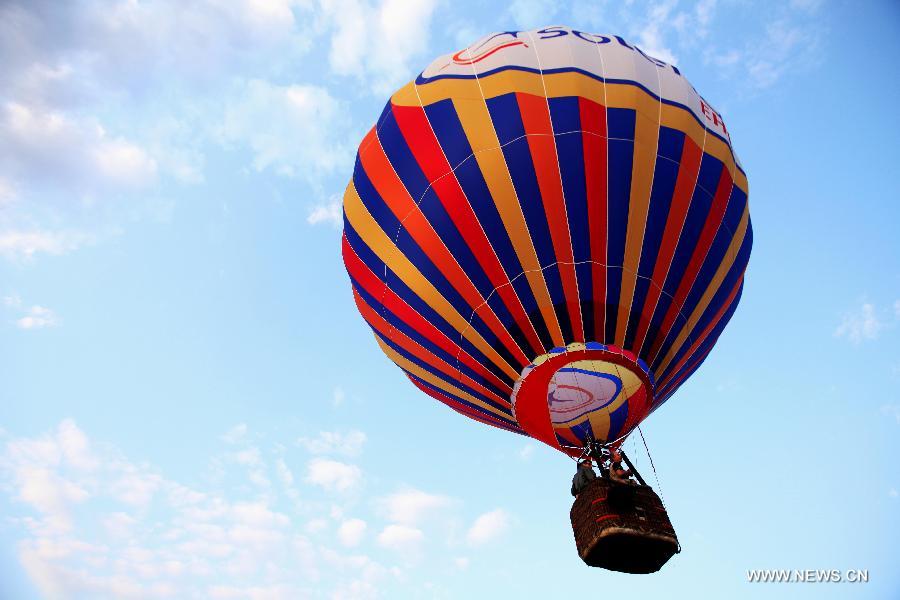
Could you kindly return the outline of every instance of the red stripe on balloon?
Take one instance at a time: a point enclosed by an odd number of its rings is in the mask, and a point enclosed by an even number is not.
[[[392,109],[401,132],[419,165],[451,219],[465,240],[480,266],[531,345],[531,353],[535,355],[545,351],[518,297],[509,283],[509,277],[505,272],[494,250],[446,158],[423,109],[419,107],[405,107],[394,105]],[[517,345],[513,355],[523,361],[520,368],[530,361]]]
[[[731,194],[733,181],[728,169],[723,168],[712,203],[701,233],[692,254],[688,265],[679,283],[677,290],[662,322],[661,331],[669,331],[682,307],[686,298],[692,287],[700,270],[723,220]],[[664,338],[659,336],[648,354],[654,361],[659,347]]]
[[[489,306],[437,234],[417,204],[418,199],[413,199],[389,160],[381,144],[376,141],[367,145],[365,150],[359,153],[360,162],[375,189],[422,251],[438,268],[454,288],[465,300],[473,312],[477,312],[487,326],[511,353],[522,363],[519,368],[529,361],[499,319]],[[410,145],[416,149],[417,142]]]
[[[664,396],[671,388],[676,387],[692,372],[689,368],[676,382],[672,383],[668,382],[674,374],[678,373],[682,368],[692,357],[694,352],[702,345],[709,335],[716,327],[723,316],[731,306],[739,290],[744,277],[741,276],[712,320],[707,325],[694,342],[675,366],[670,368],[667,376],[660,380],[660,397]]]
[[[388,339],[402,348],[411,355],[428,364],[452,379],[476,391],[498,403],[502,407],[509,407],[510,403],[508,398],[501,397],[464,373],[458,368],[432,353],[386,321],[373,307],[369,306],[354,288],[353,293],[358,309],[369,325]]]
[[[649,326],[658,303],[666,277],[672,261],[697,182],[702,154],[702,149],[693,142],[689,136],[685,136],[682,154],[675,186],[664,231],[652,274],[651,281],[643,307],[633,346],[640,350],[646,341]],[[665,329],[660,329],[656,337],[664,339]],[[644,357],[649,353],[640,352]]]
[[[565,299],[575,341],[586,342],[582,320],[573,253],[558,160],[547,100],[546,98],[517,92],[516,96],[519,107],[546,216],[551,235],[554,252],[561,277]]]
[[[603,300],[606,296],[607,228],[607,128],[605,107],[585,98],[578,98],[579,105],[584,161],[588,220],[592,266],[592,296],[594,300],[594,324],[593,341],[603,341],[605,328],[605,313]]]
[[[342,250],[345,266],[352,279],[385,307],[389,311],[420,334],[449,354],[454,356],[502,390],[512,392],[511,387],[463,350],[463,349],[407,304],[391,290],[387,287],[385,283],[371,271],[353,250],[347,239],[344,235],[342,241]]]
[[[476,410],[465,404],[447,395],[432,389],[422,384],[409,374],[404,371],[412,383],[420,390],[431,397],[443,403],[455,411],[467,417],[485,424],[509,431],[518,432],[522,431],[513,424],[506,422]]]

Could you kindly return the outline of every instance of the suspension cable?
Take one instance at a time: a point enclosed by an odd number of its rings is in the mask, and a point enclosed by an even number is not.
[[[667,508],[656,468],[655,467],[653,459],[641,428],[639,424],[637,428],[641,438],[650,462],[659,491],[659,495],[662,502],[664,508]]]

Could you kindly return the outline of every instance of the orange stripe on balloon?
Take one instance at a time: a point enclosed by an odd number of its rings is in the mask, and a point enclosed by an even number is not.
[[[723,168],[705,223],[691,257],[662,323],[661,330],[668,331],[672,326],[683,305],[685,300],[693,285],[723,220],[732,189],[732,178],[727,169]],[[655,356],[656,344],[650,352]]]
[[[509,431],[522,432],[513,422],[507,422],[496,417],[481,412],[458,401],[443,393],[437,391],[424,385],[414,378],[409,373],[404,372],[413,384],[422,392],[446,405],[455,411],[464,416],[485,424]]]
[[[721,319],[730,307],[740,288],[743,281],[743,276],[741,276],[714,317],[704,329],[675,366],[669,371],[669,375],[659,382],[660,392],[660,396],[664,395],[670,387],[669,382],[674,375],[679,372],[686,363],[692,358],[694,353],[703,343],[718,324]]]
[[[501,397],[464,373],[457,367],[448,363],[413,340],[403,332],[395,328],[383,318],[354,290],[354,297],[358,309],[366,321],[377,331],[412,355],[443,373],[449,377],[490,398],[502,406],[509,406],[510,402],[508,398]]]
[[[375,189],[427,257],[433,262],[474,312],[476,308],[488,327],[511,353],[524,365],[529,361],[497,316],[490,308],[484,309],[485,301],[433,228],[408,191],[388,159],[379,141],[368,145],[365,151],[360,152],[359,158],[363,168]]]
[[[511,392],[512,388],[464,350],[456,343],[411,307],[385,284],[358,256],[345,236],[342,239],[342,251],[346,269],[355,282],[376,299],[388,310],[406,324],[446,352],[461,361],[502,390]]]
[[[423,109],[419,107],[393,106],[393,111],[398,125],[416,160],[445,209],[464,236],[473,254],[508,310],[530,343],[532,355],[543,352],[543,347],[518,297],[508,285],[509,279],[489,242],[438,141]],[[531,359],[526,358],[523,366]]]

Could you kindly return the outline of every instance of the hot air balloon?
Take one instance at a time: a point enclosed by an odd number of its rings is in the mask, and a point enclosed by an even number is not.
[[[675,67],[653,57],[621,37],[556,26],[530,31],[508,31],[488,35],[466,49],[437,58],[414,80],[395,93],[359,147],[353,175],[344,197],[343,257],[358,308],[383,351],[422,392],[475,421],[532,437],[572,457],[618,444],[676,391],[707,357],[738,305],[752,242],[747,178],[734,152],[724,120]]]

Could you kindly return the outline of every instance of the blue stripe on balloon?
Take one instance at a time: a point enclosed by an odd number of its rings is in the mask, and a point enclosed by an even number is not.
[[[351,247],[366,266],[378,277],[384,282],[387,274],[387,284],[393,292],[431,324],[502,381],[511,387],[514,382],[509,376],[482,353],[470,342],[462,336],[429,305],[416,294],[398,277],[394,274],[366,244],[348,221],[345,221],[345,235]]]
[[[464,391],[474,397],[497,409],[505,412],[509,410],[509,406],[505,403],[501,403],[485,395],[464,383],[457,378],[444,373],[431,364],[420,359],[386,336],[375,330],[373,330],[376,336],[384,343],[390,347],[401,356],[437,378]]]
[[[593,296],[590,239],[585,176],[584,153],[581,130],[579,101],[578,97],[549,98],[551,119],[554,131],[558,162],[565,200],[577,282],[581,317],[586,339],[592,339],[594,329]]]
[[[512,389],[502,389],[470,367],[464,362],[458,359],[457,355],[446,351],[389,310],[376,298],[370,294],[351,277],[355,289],[365,303],[385,319],[389,325],[408,337],[413,341],[445,362],[457,368],[463,373],[501,397],[508,397]]]
[[[621,435],[623,427],[628,415],[628,411],[629,403],[626,401],[610,414],[610,421],[609,432],[607,436],[607,440],[614,440]]]
[[[664,104],[682,109],[689,115],[705,130],[706,134],[715,137],[726,144],[734,159],[738,169],[744,174],[744,170],[737,163],[737,159],[731,147],[731,142],[716,131],[708,127],[706,123],[687,106],[673,100],[662,98],[640,83],[633,80],[610,78],[605,78],[588,71],[574,67],[566,67],[542,70],[516,65],[504,65],[495,69],[471,75],[447,74],[427,78],[423,78],[421,74],[416,77],[415,84],[420,85],[443,79],[468,79],[479,78],[483,79],[497,73],[504,71],[519,71],[539,74],[544,76],[559,73],[566,73],[573,72],[581,74],[598,81],[614,85],[618,84],[633,86],[643,91],[654,99]]]
[[[476,405],[470,403],[464,399],[437,387],[414,374],[402,369],[407,376],[421,385],[439,395],[448,397],[459,403],[471,412],[491,421],[500,426],[513,432],[525,435],[515,422],[511,417],[507,420]],[[456,411],[466,416],[466,412]]]
[[[669,365],[669,370],[675,366],[696,340],[698,335],[707,327],[718,311],[722,308],[723,304],[742,275],[752,246],[752,237],[748,228],[748,233],[739,247],[737,257],[713,296],[709,304],[693,327],[692,332],[681,348],[674,356]],[[670,331],[665,344],[666,352],[660,352],[654,364],[658,366],[664,358],[670,344],[674,342],[681,330],[681,326],[676,326]],[[668,371],[659,374],[660,379],[668,375]],[[719,326],[724,327],[721,321]]]
[[[440,270],[430,259],[427,253],[423,251],[384,200],[377,192],[363,169],[359,168],[354,172],[354,184],[363,203],[375,221],[401,252],[425,277],[462,317],[468,320],[473,329],[479,333],[498,353],[505,361],[518,370],[523,366],[499,340],[479,315],[472,313],[476,307],[469,305],[458,291],[445,277]]]
[[[732,193],[725,211],[722,222],[715,236],[712,244],[697,275],[697,279],[686,298],[685,305],[690,306],[695,306],[713,278],[718,267],[726,258],[726,254],[746,207],[746,196],[738,187],[732,186]],[[747,263],[735,262],[740,265],[742,271]]]
[[[506,274],[509,279],[516,278],[523,270],[478,164],[473,155],[463,128],[452,104],[443,101],[426,107],[426,113],[439,142],[447,157],[455,167],[455,175]],[[519,277],[512,284],[527,315],[537,311],[537,302],[524,277]],[[551,344],[549,333],[542,319],[532,319],[533,325],[542,343],[548,348]],[[499,296],[495,293],[492,302],[500,302]]]
[[[702,356],[712,348],[717,342],[719,337],[732,317],[741,299],[743,288],[743,283],[731,304],[726,310],[721,320],[702,344],[697,349],[679,370],[672,375],[671,382],[683,377],[681,383],[667,387],[665,393],[654,399],[652,410],[656,409],[673,395],[677,389],[705,362],[706,357],[694,364],[697,358]]]
[[[635,342],[635,338],[642,315],[646,309],[644,305],[652,283],[651,279],[656,262],[672,200],[680,164],[658,154],[656,161],[638,271],[639,276],[636,281],[628,326],[624,343],[624,348],[632,348]],[[681,146],[684,140],[684,133],[662,126],[659,134],[660,146],[665,146],[667,152],[674,152],[676,147],[680,157]]]
[[[565,298],[548,223],[535,172],[527,138],[522,137],[506,144],[502,149],[538,260],[543,270],[543,274],[564,339],[572,339],[572,329],[565,306]],[[487,100],[487,106],[499,137],[509,139],[519,131],[524,131],[518,106],[515,111],[503,110],[509,106],[503,102],[495,102],[498,98]]]

